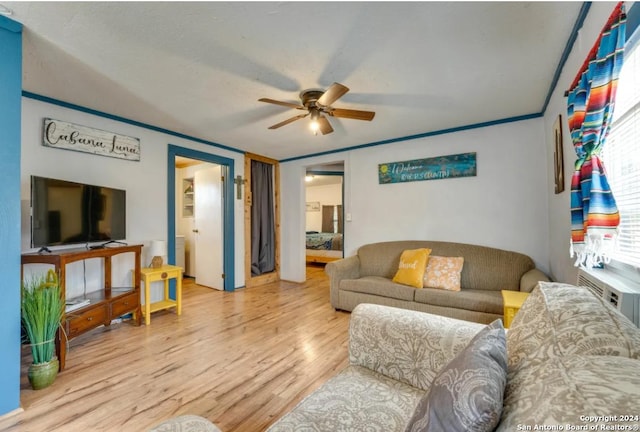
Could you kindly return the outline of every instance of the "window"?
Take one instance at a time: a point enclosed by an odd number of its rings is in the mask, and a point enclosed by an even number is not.
[[[610,132],[603,150],[603,158],[607,172],[607,176],[620,213],[620,223],[616,249],[613,255],[612,259],[640,268],[640,43],[638,43],[640,32],[636,33],[629,41],[625,49],[625,58],[619,78],[613,118]]]

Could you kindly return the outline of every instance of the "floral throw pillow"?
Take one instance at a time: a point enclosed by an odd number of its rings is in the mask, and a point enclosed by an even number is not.
[[[460,291],[461,273],[464,261],[464,257],[449,257],[431,256],[428,261],[423,280],[423,287],[436,288],[454,291]]]
[[[488,432],[494,430],[501,418],[507,375],[506,335],[501,320],[496,320],[478,333],[467,346],[446,366],[435,377],[430,389],[421,399],[404,432]]]

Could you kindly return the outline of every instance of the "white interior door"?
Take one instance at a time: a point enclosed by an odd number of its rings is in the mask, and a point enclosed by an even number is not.
[[[194,177],[195,202],[194,219],[194,234],[196,250],[195,257],[196,263],[195,280],[197,284],[220,290],[224,290],[223,271],[223,231],[222,168],[219,164],[212,167],[196,171]]]

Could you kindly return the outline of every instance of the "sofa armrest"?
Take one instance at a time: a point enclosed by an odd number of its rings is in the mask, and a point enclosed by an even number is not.
[[[362,366],[389,377],[426,391],[438,372],[457,355],[485,325],[421,312],[370,304],[360,304],[353,310],[350,323],[349,358],[351,364]]]
[[[355,279],[360,278],[360,261],[358,256],[354,255],[340,260],[329,262],[325,267],[325,272],[330,276],[330,301],[332,306],[337,309],[340,309],[339,298],[339,289],[340,281],[344,279]]]
[[[538,282],[542,281],[547,282],[551,282],[547,275],[538,269],[535,268],[525,273],[521,278],[520,283],[520,291],[529,293],[537,286]]]

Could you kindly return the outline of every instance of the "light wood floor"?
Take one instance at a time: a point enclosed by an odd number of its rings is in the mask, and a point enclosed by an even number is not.
[[[31,360],[27,350],[23,350],[21,404],[24,411],[0,419],[0,431],[14,432],[91,431],[144,431],[172,416],[195,413],[213,421],[225,432],[260,432],[347,364],[348,313],[334,311],[329,304],[328,279],[320,266],[307,268],[308,281],[303,284],[281,282],[227,294],[186,282],[183,297],[183,314],[178,318],[172,310],[153,313],[150,326],[136,327],[126,322],[95,330],[71,341],[66,368],[51,387],[37,391],[31,390],[26,378],[26,368]]]

